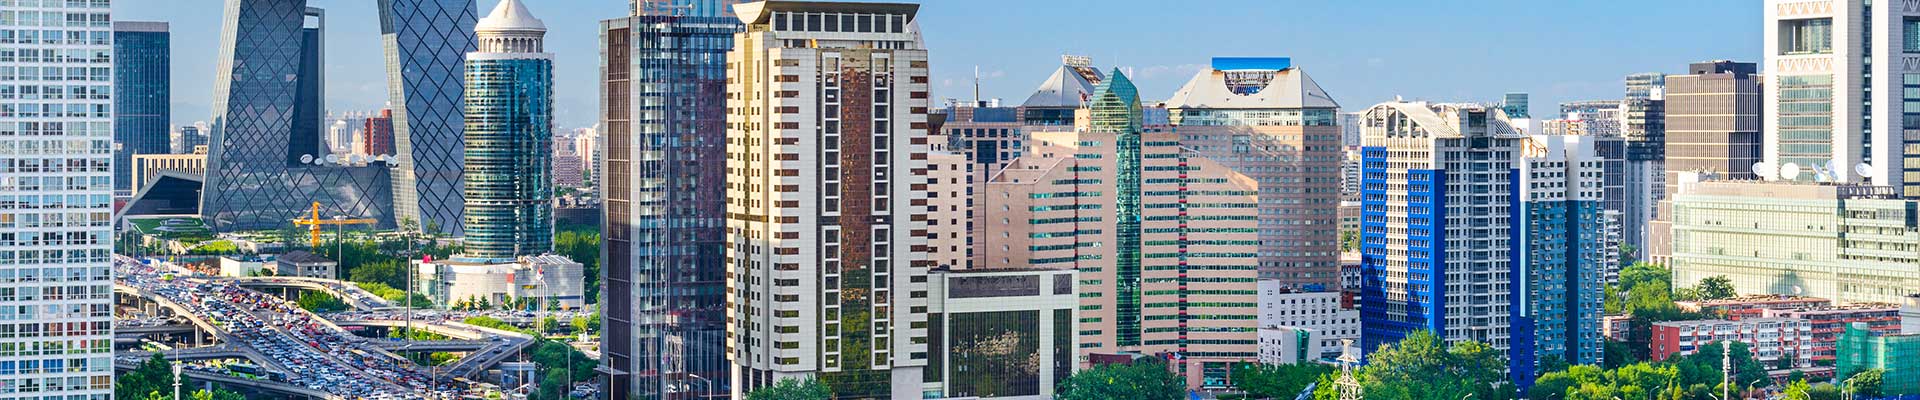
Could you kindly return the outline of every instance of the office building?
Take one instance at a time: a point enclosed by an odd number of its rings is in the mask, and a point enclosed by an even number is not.
[[[1688,74],[1669,75],[1665,79],[1666,104],[1665,187],[1662,191],[1666,196],[1658,207],[1655,220],[1650,223],[1647,253],[1651,259],[1664,263],[1672,254],[1672,195],[1677,194],[1682,173],[1704,174],[1727,180],[1756,179],[1751,170],[1754,163],[1761,161],[1760,76],[1756,74],[1756,64],[1721,60],[1689,64]]]
[[[1074,118],[1076,110],[1084,106],[1098,84],[1106,79],[1105,74],[1093,66],[1090,57],[1080,56],[1062,56],[1062,65],[1041,84],[1020,106],[1020,122],[1025,125],[1062,126],[1074,126]]]
[[[1176,133],[1144,128],[1137,92],[1131,81],[1116,71],[1096,87],[1072,130],[1029,132],[1027,151],[988,183],[979,209],[986,214],[984,263],[974,268],[1043,268],[1080,270],[1081,319],[1079,326],[1081,359],[1107,354],[1185,355],[1172,361],[1176,372],[1193,388],[1225,386],[1227,369],[1233,362],[1254,361],[1257,307],[1257,182],[1182,146]]]
[[[371,157],[395,155],[394,118],[392,109],[384,109],[374,115],[368,116],[364,121],[364,126],[360,131],[360,138],[354,142],[359,144],[356,152]]]
[[[1313,292],[1337,286],[1338,281],[1338,233],[1339,169],[1342,153],[1336,116],[1339,105],[1300,67],[1293,65],[1290,58],[1221,58],[1214,58],[1209,68],[1200,71],[1164,103],[1182,146],[1194,149],[1203,155],[1259,182],[1260,276]]]
[[[1901,396],[1920,395],[1920,334],[1910,333],[1893,334],[1877,332],[1862,324],[1850,324],[1846,329],[1838,346],[1838,355],[1835,366],[1835,376],[1846,377],[1868,369],[1883,369],[1881,392],[1882,396]]]
[[[1340,144],[1342,148],[1359,148],[1362,139],[1362,135],[1359,129],[1359,113],[1353,112],[1342,112],[1338,114],[1339,121],[1335,124],[1341,129],[1341,140]]]
[[[929,357],[927,314],[926,208],[918,204],[927,178],[928,56],[914,18],[919,7],[913,4],[765,1],[735,5],[734,12],[746,26],[727,55],[726,217],[728,344],[734,368],[731,390],[736,397],[787,378],[818,377],[845,398],[922,398],[924,373]]]
[[[1657,206],[1663,197],[1665,171],[1664,162],[1665,124],[1664,75],[1659,73],[1639,73],[1626,76],[1626,96],[1619,104],[1621,137],[1625,140],[1624,205],[1621,221],[1621,229],[1626,245],[1632,246],[1634,258],[1645,259],[1650,229],[1649,221],[1655,218]]]
[[[634,398],[726,399],[734,388],[727,344],[726,229],[727,54],[743,24],[733,13],[732,1],[680,0],[644,0],[635,2],[632,15],[601,21],[601,117],[596,127],[575,129],[572,143],[591,184],[604,195],[604,290],[603,377],[613,392]]]
[[[1599,156],[1599,145],[1610,137],[1534,135],[1524,143],[1515,191],[1521,203],[1513,205],[1518,225],[1511,227],[1518,249],[1513,255],[1516,309],[1509,310],[1512,314],[1514,377],[1529,377],[1549,357],[1577,365],[1597,365],[1603,357],[1600,320],[1603,303],[1604,272],[1616,267],[1618,250],[1606,240],[1609,218],[1603,207],[1605,160]]]
[[[364,158],[365,154],[356,154],[356,150],[361,147],[357,145],[363,136],[363,132],[366,128],[368,116],[362,113],[344,113],[330,116],[326,139],[327,148],[330,153],[344,155],[360,155]]]
[[[1525,287],[1515,283],[1519,270],[1512,255],[1525,247],[1516,237],[1525,230],[1518,180],[1524,136],[1507,121],[1500,109],[1468,104],[1434,104],[1422,102],[1389,102],[1374,106],[1364,113],[1362,270],[1362,350],[1370,352],[1418,330],[1430,331],[1450,343],[1476,339],[1503,351],[1532,345],[1513,324],[1514,292]]]
[[[137,194],[160,177],[161,173],[172,172],[198,178],[204,177],[206,173],[206,155],[202,146],[202,152],[191,154],[173,154],[139,155],[134,156],[131,171],[133,181],[131,186]]]
[[[1076,367],[1076,347],[1081,339],[1076,333],[1079,299],[1076,294],[1076,271],[1057,269],[983,269],[963,271],[936,271],[930,275],[930,325],[930,355],[925,386],[930,398],[978,398],[1042,400],[1053,398],[1056,386],[1067,378]]]
[[[1664,361],[1672,357],[1697,353],[1703,347],[1725,341],[1732,341],[1746,344],[1755,358],[1765,365],[1778,365],[1783,358],[1791,360],[1793,367],[1805,367],[1813,365],[1804,355],[1812,351],[1814,346],[1810,328],[1806,321],[1790,318],[1754,318],[1736,321],[1722,320],[1698,320],[1653,322],[1650,327],[1649,354],[1652,361]]]
[[[501,305],[511,299],[528,299],[538,309],[577,310],[585,308],[583,265],[563,256],[545,254],[500,260],[459,259],[426,262],[411,260],[421,292],[437,304],[452,306],[464,302]]]
[[[170,100],[170,35],[167,22],[113,21],[113,87],[120,92],[116,96],[98,92],[84,93],[86,99],[104,99],[112,96],[114,103],[114,172],[116,194],[128,195],[139,189],[132,185],[131,165],[133,155],[170,153],[169,138]],[[82,98],[83,93],[69,93],[67,98]],[[89,90],[99,87],[90,85]]]
[[[552,185],[556,188],[579,188],[584,187],[585,172],[582,167],[580,157],[572,154],[556,154],[552,159],[551,165],[552,171]]]
[[[1266,365],[1286,365],[1315,362],[1324,359],[1319,351],[1320,343],[1327,341],[1322,332],[1313,329],[1284,326],[1262,326],[1258,331],[1258,363]],[[1338,349],[1333,357],[1338,357]]]
[[[1623,109],[1621,100],[1587,100],[1562,103],[1560,107],[1560,119],[1589,121],[1584,135],[1603,136],[1623,136]]]
[[[475,28],[479,42],[478,50],[466,55],[464,183],[464,257],[497,260],[549,253],[553,250],[552,170],[552,54],[544,51],[545,24],[529,12],[519,0],[502,0],[488,16],[481,19]]]
[[[377,2],[385,54],[390,108],[394,111],[392,122],[393,166],[391,189],[395,219],[417,223],[415,228],[460,236],[463,225],[463,164],[464,156],[463,75],[465,56],[476,50],[475,25],[479,12],[474,0],[381,0]]]
[[[1345,340],[1359,341],[1360,337],[1360,313],[1343,299],[1343,293],[1338,291],[1300,292],[1281,284],[1279,280],[1261,278],[1257,284],[1259,310],[1258,327],[1264,331],[1273,328],[1303,329],[1312,331],[1315,338],[1305,349],[1309,356],[1303,360],[1313,360],[1337,358]],[[1268,342],[1267,338],[1261,337],[1262,357],[1266,357],[1269,353],[1263,348]]]
[[[1865,302],[1898,303],[1920,285],[1920,238],[1908,233],[1920,228],[1915,203],[1900,199],[1894,187],[1746,181],[1716,182],[1682,183],[1675,199],[1673,226],[1674,246],[1671,262],[1674,286],[1691,286],[1708,277],[1727,276],[1738,293],[1808,296],[1829,299],[1840,304]]]
[[[208,145],[208,125],[203,121],[193,125],[174,127],[169,136],[169,144],[170,152],[174,154],[185,154],[194,152],[196,147],[203,147]]]
[[[932,145],[961,156],[965,163],[961,166],[967,188],[963,194],[963,222],[966,262],[951,267],[955,269],[965,269],[977,262],[974,257],[984,254],[984,243],[975,239],[977,227],[984,226],[985,215],[973,209],[972,204],[984,202],[982,191],[989,179],[1014,159],[1020,157],[1024,149],[1026,125],[1020,122],[1020,109],[1012,107],[984,107],[956,104],[948,107],[943,114],[945,119],[938,129],[941,135],[933,139]]]
[[[0,31],[43,35],[68,41],[8,41],[0,50],[21,57],[0,59],[0,71],[32,70],[44,65],[62,65],[71,75],[57,73],[8,75],[8,84],[24,88],[65,86],[89,95],[63,98],[31,96],[7,99],[8,107],[19,111],[0,120],[0,135],[8,139],[0,154],[10,168],[0,182],[0,201],[10,205],[0,211],[0,249],[9,278],[1,282],[0,309],[8,310],[0,337],[0,365],[13,366],[0,375],[1,396],[18,399],[107,399],[113,397],[113,276],[111,271],[113,236],[114,155],[116,83],[111,1],[83,2],[7,2],[0,10],[14,18],[0,18]],[[48,165],[46,170],[10,169],[14,166]],[[38,113],[42,109],[64,109],[66,113]],[[64,59],[42,61],[35,53]],[[42,25],[40,15],[50,16]]]
[[[927,180],[924,191],[926,197],[923,201],[928,214],[927,245],[927,258],[934,267],[956,270],[965,270],[971,267],[971,235],[972,195],[975,187],[968,169],[969,163],[964,155],[951,151],[944,136],[934,135],[929,137],[929,150],[927,156]]]
[[[229,0],[224,18],[212,106],[214,110],[200,212],[216,231],[287,228],[290,220],[307,212],[312,203],[320,203],[321,214],[374,219],[377,227],[394,227],[388,167],[382,163],[370,165],[345,164],[337,157],[327,157],[322,141],[324,85],[324,10],[307,6],[306,0]]]
[[[1857,183],[1895,187],[1902,197],[1920,196],[1920,187],[1906,187],[1910,174],[1920,179],[1920,135],[1907,133],[1920,126],[1920,108],[1909,110],[1903,106],[1910,101],[1920,101],[1920,86],[1920,73],[1911,72],[1905,57],[1920,50],[1920,28],[1908,20],[1920,20],[1920,10],[1895,6],[1869,7],[1868,3],[1836,0],[1767,0],[1764,7],[1764,68],[1768,73],[1763,92],[1763,159],[1779,167],[1791,165],[1804,172],[1795,177],[1773,176],[1768,179]]]
[[[1503,95],[1500,106],[1510,119],[1532,118],[1530,112],[1529,94],[1522,92],[1510,92]]]

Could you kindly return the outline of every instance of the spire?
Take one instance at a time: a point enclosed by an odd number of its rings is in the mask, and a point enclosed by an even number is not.
[[[478,31],[545,31],[546,27],[542,21],[531,14],[520,0],[501,0],[492,12],[486,17],[479,20],[474,30]]]

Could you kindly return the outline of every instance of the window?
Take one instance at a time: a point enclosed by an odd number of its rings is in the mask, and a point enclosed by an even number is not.
[[[1831,52],[1831,35],[1832,23],[1831,18],[1816,18],[1812,19],[1784,20],[1779,22],[1779,46],[1781,54],[1823,54]]]
[[[1920,53],[1920,17],[1911,17],[1904,17],[1903,24],[1903,48],[1905,53]]]

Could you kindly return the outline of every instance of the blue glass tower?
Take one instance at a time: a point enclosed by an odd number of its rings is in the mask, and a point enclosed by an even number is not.
[[[208,165],[199,211],[216,230],[280,229],[316,202],[321,204],[321,214],[376,219],[381,227],[393,226],[391,188],[386,164],[344,165],[324,157],[321,141],[322,105],[324,82],[323,59],[324,11],[306,6],[306,0],[229,0],[225,9],[209,141]],[[311,16],[316,25],[306,25]]]
[[[114,188],[116,193],[129,194],[140,189],[131,186],[132,156],[136,154],[168,154],[170,150],[168,121],[170,117],[170,35],[167,22],[114,21],[114,86],[120,95],[114,96],[115,108],[114,140],[118,145],[114,153]]]
[[[390,101],[394,114],[393,129],[396,161],[392,184],[396,220],[418,224],[417,228],[459,236],[462,226],[464,154],[463,75],[465,56],[476,49],[474,28],[478,10],[473,0],[378,0],[383,42],[385,46]]]
[[[530,14],[518,0],[502,0],[496,9],[476,26],[479,50],[468,54],[465,66],[465,125],[464,176],[465,203],[464,228],[466,256],[483,259],[504,260],[552,251],[553,225],[551,173],[552,145],[552,55],[543,51],[544,24]]]
[[[725,282],[725,212],[726,56],[743,24],[732,13],[733,0],[637,0],[630,16],[602,21],[602,67],[605,191],[603,294],[603,379],[611,400],[676,398],[723,399],[732,391],[726,345]]]

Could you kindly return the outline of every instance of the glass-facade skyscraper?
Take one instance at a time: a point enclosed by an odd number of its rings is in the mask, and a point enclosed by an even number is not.
[[[732,12],[733,0],[635,0],[631,16],[602,21],[602,109],[604,192],[604,300],[603,373],[613,399],[725,399],[732,389],[725,345],[724,195],[726,104],[726,55],[742,25]]]
[[[133,155],[140,154],[146,155],[170,153],[169,133],[170,103],[170,36],[168,24],[164,22],[115,21],[114,25],[114,85],[120,92],[115,97],[115,156],[114,173],[116,194],[131,194],[141,188],[132,187],[131,160]]]
[[[0,187],[0,227],[0,293],[0,311],[0,385],[5,399],[63,399],[104,400],[113,397],[113,305],[111,263],[114,98],[112,1],[0,2],[0,32],[25,33],[0,43],[0,53],[19,56],[0,60],[0,75],[11,88],[65,88],[71,96],[22,96],[6,100],[10,113],[0,120],[0,165],[7,165]]]
[[[545,25],[530,14],[518,0],[502,0],[490,15],[476,25],[478,51],[468,54],[466,62],[464,181],[465,199],[464,232],[466,257],[498,260],[545,253],[552,250],[553,224],[551,172],[552,144],[552,54],[544,52]]]
[[[465,56],[476,49],[474,28],[478,12],[474,0],[378,0],[383,42],[386,56],[395,156],[392,187],[395,220],[416,223],[416,228],[458,235],[463,225],[463,165],[465,145],[463,141],[463,72]]]

